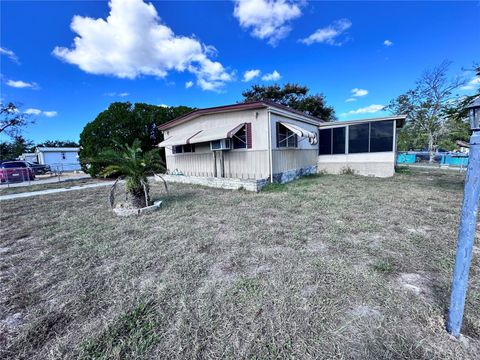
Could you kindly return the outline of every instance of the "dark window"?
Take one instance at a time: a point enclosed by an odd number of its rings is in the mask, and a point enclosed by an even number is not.
[[[195,152],[195,145],[193,144],[185,144],[187,145],[183,145],[183,152],[186,153],[190,153]]]
[[[175,154],[182,153],[183,151],[182,145],[176,145],[178,146],[173,146],[172,149],[173,154]]]
[[[215,140],[210,142],[211,146],[211,150],[230,149],[231,146],[230,139],[225,139],[221,140]]]
[[[334,128],[333,131],[333,154],[345,154],[345,137],[346,129],[345,127],[342,127],[338,128]]]
[[[358,153],[369,152],[369,122],[364,124],[354,125],[349,126],[349,153]]]
[[[290,130],[286,128],[286,127],[279,123],[277,123],[277,147],[297,147],[297,135]]]
[[[319,131],[319,154],[322,155],[328,155],[332,154],[332,129],[325,129]]]
[[[246,126],[244,126],[239,130],[232,136],[233,144],[233,148],[236,149],[240,149],[247,148],[247,130]]]
[[[374,152],[393,151],[393,121],[383,121],[381,122],[372,122],[370,132],[370,152]]]

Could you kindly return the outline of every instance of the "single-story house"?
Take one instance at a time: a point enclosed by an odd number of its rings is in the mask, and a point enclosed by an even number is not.
[[[243,187],[250,190],[257,190],[269,182],[286,182],[303,175],[316,173],[320,170],[337,173],[347,166],[361,175],[390,176],[394,173],[396,142],[396,128],[403,124],[404,116],[362,120],[354,122],[327,122],[279,104],[265,101],[258,101],[196,110],[159,126],[165,138],[158,146],[165,149],[168,180],[231,188]]]
[[[81,168],[78,155],[79,151],[79,147],[37,147],[35,152],[37,156],[38,163],[44,165],[49,165],[53,171],[73,171],[80,170]]]

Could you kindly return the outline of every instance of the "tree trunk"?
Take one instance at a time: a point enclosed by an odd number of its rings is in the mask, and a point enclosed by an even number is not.
[[[434,141],[433,134],[431,133],[429,133],[428,138],[428,142],[429,158],[429,162],[432,163],[434,162],[435,150],[434,145]]]
[[[129,192],[129,200],[132,206],[136,208],[142,208],[148,206],[149,200],[149,192],[148,185],[146,190],[147,198],[146,200],[146,197],[144,188],[142,187],[134,189]]]

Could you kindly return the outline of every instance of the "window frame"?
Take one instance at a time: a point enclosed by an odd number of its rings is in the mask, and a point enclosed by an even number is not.
[[[320,128],[318,133],[319,141],[318,156],[352,154],[372,153],[387,152],[395,152],[396,148],[395,144],[397,135],[396,134],[396,125],[395,120],[383,120],[379,121],[374,121],[364,122],[357,124],[352,124],[321,129]],[[385,127],[389,129],[389,136],[377,137],[373,140],[390,138],[391,142],[391,147],[387,150],[383,149],[377,150],[372,150],[372,128],[378,124],[382,124],[387,123],[389,124]],[[354,128],[360,126],[365,126],[368,125],[368,134],[367,138],[368,148],[364,151],[351,151],[352,147],[350,142],[350,138],[352,131],[352,127]],[[334,153],[334,147],[335,143],[334,138],[334,132],[338,129],[344,129],[344,136],[345,142],[344,146],[345,150],[344,152]],[[322,153],[325,149],[321,149],[322,140],[321,131],[330,131],[330,149],[329,153]],[[377,145],[373,146],[377,148]]]
[[[236,133],[232,135],[231,140],[231,150],[244,150],[248,149],[248,131],[246,123],[243,127],[239,129]],[[243,142],[244,146],[236,147],[237,141]],[[244,139],[236,135],[238,134],[243,131],[243,133]]]
[[[292,131],[283,125],[279,122],[277,122],[276,129],[276,142],[277,148],[281,149],[298,148],[298,136]],[[280,130],[282,126],[285,130],[285,138],[281,140],[280,139]],[[293,144],[290,144],[290,140],[288,139],[293,139]],[[285,142],[285,145],[281,145],[282,142]]]
[[[195,144],[184,144],[182,145],[175,145],[171,147],[172,154],[175,155],[184,154],[188,154],[195,153]],[[187,145],[189,148],[189,150],[187,152],[185,148]]]

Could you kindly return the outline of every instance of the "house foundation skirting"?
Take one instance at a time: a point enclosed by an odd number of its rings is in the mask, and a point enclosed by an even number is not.
[[[301,177],[302,176],[314,174],[317,172],[317,167],[318,166],[314,165],[308,167],[286,171],[276,174],[273,175],[273,181],[279,183],[286,183],[294,180]]]
[[[266,185],[271,182],[269,178],[263,179],[242,179],[232,178],[210,177],[191,176],[166,174],[161,176],[168,182],[189,184],[205,186],[217,188],[236,190],[240,189],[244,189],[248,191],[258,192]],[[305,175],[315,174],[317,171],[317,166],[311,166],[306,168],[291,170],[272,175],[274,182],[281,183],[286,183]]]
[[[236,190],[240,189],[244,189],[248,191],[252,191],[257,192],[264,186],[269,182],[268,179],[240,179],[232,178],[210,177],[184,176],[186,175],[161,175],[167,182],[181,183],[188,184],[199,185],[217,188]]]

